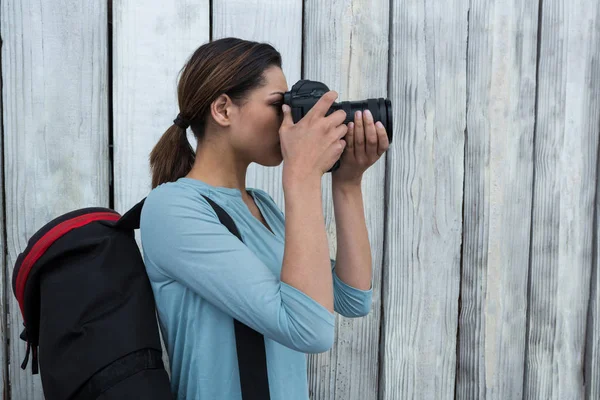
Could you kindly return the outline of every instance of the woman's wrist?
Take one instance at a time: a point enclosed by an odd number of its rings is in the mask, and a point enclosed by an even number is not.
[[[320,193],[321,187],[321,176],[314,173],[309,173],[296,169],[284,167],[282,177],[282,183],[284,194],[289,192],[302,193],[306,191],[311,191],[318,190]]]
[[[360,190],[362,182],[362,175],[359,176],[353,179],[344,179],[336,178],[335,173],[332,177],[332,190],[342,191],[346,192],[347,191],[353,191]]]

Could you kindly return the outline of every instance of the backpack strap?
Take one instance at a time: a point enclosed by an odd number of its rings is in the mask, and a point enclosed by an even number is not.
[[[139,229],[140,225],[140,221],[141,213],[145,200],[145,198],[140,201],[134,206],[125,213],[115,224],[115,228],[119,229],[128,230],[134,230]]]
[[[243,400],[266,400],[270,399],[267,369],[265,345],[263,335],[247,326],[234,318],[235,335],[242,396]],[[235,235],[239,240],[243,242],[240,234],[234,222],[229,215],[217,204],[208,197],[203,195],[215,211],[221,223],[227,227],[231,233]]]
[[[69,400],[85,400],[96,399],[103,393],[112,388],[118,383],[142,371],[153,369],[164,369],[161,351],[149,348],[145,348],[133,352],[119,359],[105,367],[92,376]]]

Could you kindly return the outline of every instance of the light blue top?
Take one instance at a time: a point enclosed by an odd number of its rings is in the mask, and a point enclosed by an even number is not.
[[[196,179],[182,178],[175,182],[162,184],[149,193],[142,211],[140,232],[145,263],[155,297],[160,324],[170,361],[172,390],[177,399],[218,400],[242,400],[235,344],[233,317],[264,335],[271,400],[305,400],[309,398],[307,376],[307,354],[327,351],[333,345],[335,316],[312,298],[280,280],[284,248],[284,215],[270,196],[261,189],[248,189],[273,233],[251,214],[238,189],[211,186]],[[331,260],[334,283],[334,311],[347,317],[357,317],[369,314],[373,290],[365,291],[348,286],[335,275],[335,262]],[[243,244],[220,223],[216,214],[202,194],[219,204],[233,219],[243,239]]]

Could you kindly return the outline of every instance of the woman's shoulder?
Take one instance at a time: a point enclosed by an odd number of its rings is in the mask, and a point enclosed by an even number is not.
[[[193,187],[180,180],[177,181],[164,183],[151,190],[145,200],[141,215],[141,224],[146,220],[156,220],[171,215],[180,215],[183,213],[195,211],[196,212],[210,213],[211,208],[204,196],[210,197],[209,190],[201,187]]]
[[[198,188],[192,188],[180,180],[173,182],[167,182],[160,185],[150,191],[145,200],[144,207],[148,205],[154,205],[158,206],[162,205],[177,204],[183,201],[183,202],[192,200],[196,200],[202,197]],[[205,195],[208,195],[208,191],[206,191]]]

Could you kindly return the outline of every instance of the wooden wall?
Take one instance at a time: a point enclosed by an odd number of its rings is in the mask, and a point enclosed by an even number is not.
[[[366,174],[363,189],[374,270],[373,310],[365,319],[337,317],[337,340],[330,351],[308,357],[311,399],[377,400],[422,399],[600,399],[600,312],[598,158],[600,127],[600,3],[596,0],[454,0],[425,2],[421,0],[170,0],[49,1],[0,0],[2,107],[0,226],[0,390],[6,399],[43,399],[39,377],[19,368],[26,351],[21,339],[22,319],[11,287],[12,267],[32,234],[50,219],[74,208],[109,205],[122,213],[149,192],[148,152],[177,115],[176,76],[193,49],[212,39],[228,36],[270,42],[281,52],[289,88],[300,78],[320,80],[339,93],[342,101],[388,96],[393,103],[394,141],[389,151]],[[267,190],[282,208],[281,167],[250,166],[246,184]],[[323,196],[331,254],[335,254],[335,229],[330,176],[323,178]]]

